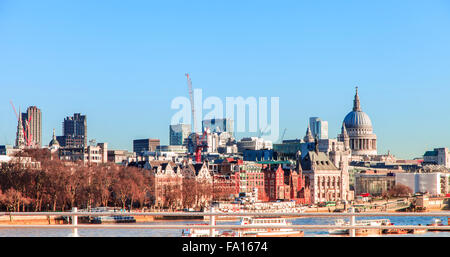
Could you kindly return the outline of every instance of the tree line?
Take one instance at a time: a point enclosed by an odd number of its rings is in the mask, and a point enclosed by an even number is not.
[[[211,198],[213,192],[208,184],[198,182],[194,179],[183,179],[182,185],[174,184],[161,185],[158,189],[162,196],[159,200],[155,199],[155,179],[148,170],[119,165],[112,163],[91,165],[75,162],[66,162],[59,160],[57,156],[51,154],[47,149],[27,149],[18,154],[14,160],[7,163],[2,163],[0,169],[0,210],[7,211],[67,211],[74,207],[83,208],[104,206],[126,208],[166,208],[175,209],[179,208],[204,207]],[[27,156],[41,163],[41,168],[31,168],[21,163],[21,158]]]

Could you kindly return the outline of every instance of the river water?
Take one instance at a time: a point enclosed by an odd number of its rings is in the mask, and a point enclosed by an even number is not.
[[[79,236],[84,237],[177,237],[181,236],[181,230],[177,229],[78,229]],[[0,237],[64,237],[71,236],[71,229],[43,229],[21,228],[19,229],[0,229]],[[424,225],[432,223],[434,218],[438,218],[442,220],[444,225],[447,225],[447,217],[403,217],[393,216],[391,217],[358,217],[357,220],[362,219],[388,219],[396,225]],[[295,225],[317,225],[334,224],[336,218],[297,218],[289,220]],[[429,232],[422,234],[388,235],[382,235],[382,237],[388,236],[397,237],[450,237],[450,232]],[[159,225],[168,224],[174,225],[187,224],[207,224],[207,222],[201,221],[157,221],[146,223],[136,223],[139,224]],[[325,237],[329,235],[327,230],[310,230],[304,230],[304,237]],[[239,221],[218,221],[216,224],[221,225],[227,224],[238,225]],[[120,226],[122,224],[116,224]]]

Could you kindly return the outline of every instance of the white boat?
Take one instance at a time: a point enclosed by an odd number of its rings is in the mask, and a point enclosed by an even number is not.
[[[98,208],[93,208],[92,207],[91,212],[98,212],[111,214],[112,215],[99,216],[95,216],[90,218],[90,223],[96,224],[109,223],[134,223],[137,221],[136,220],[133,216],[129,216],[115,215],[117,212],[113,209],[105,207],[96,207]]]
[[[239,229],[238,232],[230,230],[222,231],[220,232],[216,230],[213,231],[213,236],[216,237],[302,237],[304,233],[300,230],[295,230],[291,228],[283,228],[283,226],[291,225],[291,223],[285,220],[287,219],[278,217],[264,218],[245,217],[241,219],[240,226],[259,226],[262,228],[247,228]],[[205,226],[205,228],[198,228],[182,229],[182,237],[210,237],[211,231],[208,224],[196,224],[194,225]],[[271,226],[273,225],[281,226],[278,228],[266,228],[266,226]]]
[[[136,221],[136,219],[132,216],[110,215],[112,216],[100,216],[94,217],[91,219],[91,223],[95,224],[110,223],[135,223]]]
[[[377,228],[364,228],[364,226],[376,226],[389,225],[391,224],[389,219],[380,219],[376,220],[359,220],[355,222],[355,226],[362,227],[360,228],[356,228],[355,231],[355,236],[372,235],[380,235],[382,232],[382,230]],[[348,235],[349,233],[349,229],[331,229],[333,230],[329,230],[329,234],[332,235]],[[346,222],[342,219],[339,219],[335,221],[335,225],[338,226],[349,226],[351,222]]]
[[[332,235],[345,235],[349,234],[349,230],[347,229],[332,229],[334,230],[329,230],[329,234]],[[343,219],[339,219],[335,221],[335,225],[337,226],[341,226],[348,225],[349,223],[344,221]]]
[[[193,224],[196,225],[201,225],[206,227],[204,228],[193,228],[183,229],[182,232],[182,237],[210,237],[210,231],[209,224]],[[213,232],[213,236],[216,237],[220,236],[220,234],[219,232],[214,230]]]
[[[285,218],[275,217],[263,217],[265,218],[257,217],[245,217],[241,219],[241,226],[259,226],[262,228],[254,228],[242,229],[238,232],[240,237],[302,237],[304,234],[304,232],[300,230],[295,230],[291,228],[283,228],[283,226],[291,225],[291,223],[287,222]],[[281,226],[278,228],[266,228],[266,226],[271,226],[273,225]]]

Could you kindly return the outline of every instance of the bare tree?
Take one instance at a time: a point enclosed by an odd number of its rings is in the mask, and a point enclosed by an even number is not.
[[[397,197],[408,196],[413,193],[412,189],[409,187],[405,185],[401,184],[397,184],[388,191],[388,196],[393,197]]]

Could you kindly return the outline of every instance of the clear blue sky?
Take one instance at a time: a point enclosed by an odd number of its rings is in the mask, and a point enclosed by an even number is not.
[[[410,158],[422,155],[428,149],[450,145],[450,1],[440,1],[215,1],[36,1],[0,0],[0,144],[14,144],[17,123],[8,100],[24,109],[30,105],[37,105],[43,112],[43,144],[49,144],[53,127],[60,136],[63,118],[79,111],[88,117],[88,139],[94,138],[99,142],[106,141],[114,149],[132,149],[132,140],[138,138],[160,138],[163,145],[168,143],[168,126],[175,111],[170,109],[171,100],[177,96],[188,96],[184,72],[190,72],[194,88],[202,88],[204,96],[216,96],[224,99],[228,96],[280,96],[280,131],[287,127],[286,138],[303,138],[309,116],[318,116],[329,122],[329,135],[334,138],[339,133],[343,118],[351,110],[355,86],[359,85],[362,108],[371,117],[378,140],[379,153],[385,153],[389,150],[398,157]]]

